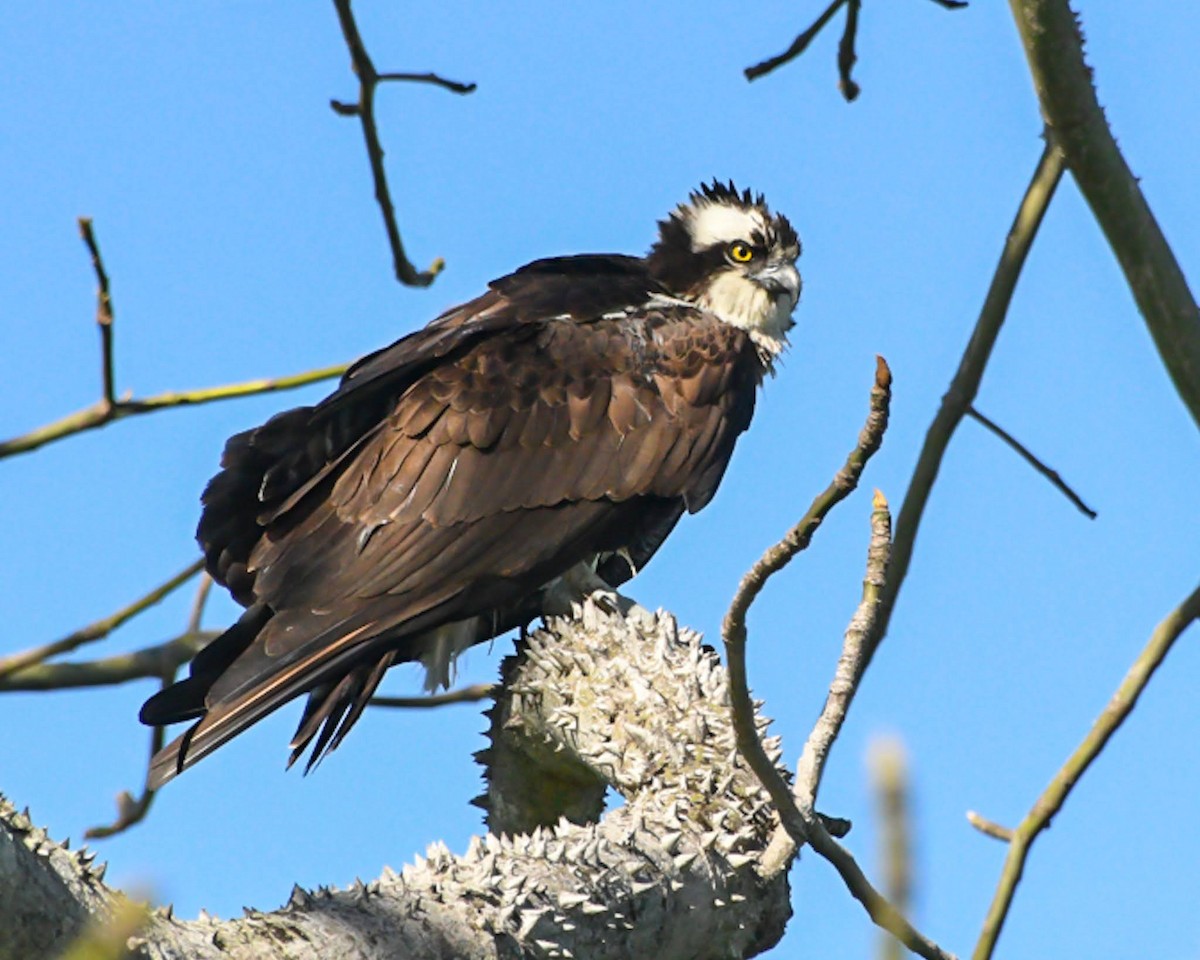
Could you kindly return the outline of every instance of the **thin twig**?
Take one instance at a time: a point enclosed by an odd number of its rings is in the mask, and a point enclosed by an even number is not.
[[[461,95],[469,94],[477,89],[477,84],[473,82],[460,82],[447,79],[433,72],[418,73],[400,72],[378,74],[377,80],[381,82],[394,81],[419,82],[439,86],[451,92]]]
[[[846,22],[839,44],[837,61],[839,74],[839,89],[847,102],[852,102],[858,97],[861,88],[850,76],[857,59],[855,49],[861,0],[848,0]]]
[[[0,692],[56,690],[74,688],[118,685],[137,679],[162,677],[165,671],[179,666],[189,660],[208,643],[220,635],[220,631],[199,631],[195,633],[184,633],[167,641],[127,653],[89,661],[58,663],[34,663],[0,680]]]
[[[879,447],[887,426],[890,399],[891,373],[883,357],[877,357],[874,385],[871,392],[869,415],[860,434],[858,444],[832,482],[812,503],[808,511],[780,542],[767,550],[742,579],[724,620],[723,635],[741,644],[745,643],[745,620],[747,612],[769,577],[783,568],[798,553],[806,548],[817,528],[831,509],[855,489],[866,463]]]
[[[369,702],[370,706],[401,708],[421,708],[434,707],[457,703],[471,703],[494,698],[499,686],[493,683],[481,683],[443,693],[414,697],[372,697]]]
[[[805,31],[798,35],[784,52],[744,69],[743,73],[749,82],[769,73],[800,56],[831,19],[841,6],[849,2],[847,21],[839,47],[838,63],[840,80],[839,86],[846,100],[853,101],[859,93],[859,87],[849,76],[856,58],[854,50],[858,16],[861,0],[833,0],[830,4]],[[967,0],[933,0],[946,9],[958,9],[968,6]]]
[[[1156,627],[1145,647],[1125,676],[1111,699],[1086,736],[1052,780],[1014,831],[999,883],[973,955],[974,960],[987,960],[991,957],[1008,913],[1030,849],[1039,834],[1048,827],[1074,787],[1132,711],[1138,699],[1178,638],[1190,624],[1200,618],[1200,585]]]
[[[356,76],[359,80],[359,94],[357,103],[349,105],[336,101],[330,102],[333,109],[341,115],[354,115],[359,118],[369,159],[377,201],[382,213],[397,279],[409,286],[429,286],[444,267],[444,261],[438,257],[425,271],[418,271],[408,258],[401,239],[384,167],[384,152],[380,142],[374,112],[374,97],[376,88],[383,79],[421,79],[450,87],[450,81],[430,80],[437,75],[379,74],[364,45],[351,9],[351,0],[334,0],[334,4]],[[466,93],[475,88],[474,84],[457,84],[457,92]]]
[[[876,490],[873,501],[872,532],[861,600],[845,631],[842,649],[822,712],[807,739],[797,767],[795,793],[802,806],[814,806],[828,755],[843,726],[851,704],[861,683],[878,623],[880,597],[887,581],[891,549],[891,518],[886,499]]]
[[[782,53],[747,68],[743,71],[747,80],[752,81],[776,69],[801,55],[839,9],[848,0],[832,0],[828,7],[807,29],[797,36],[790,46]]]
[[[101,839],[121,833],[145,819],[149,812],[157,791],[149,785],[150,763],[165,744],[166,727],[156,726],[151,728],[146,774],[140,795],[136,798],[128,791],[121,791],[116,797],[117,817],[111,824],[94,826],[86,830],[85,837],[89,839]],[[201,576],[188,618],[184,637],[196,638],[200,636],[200,626],[204,610],[214,582],[206,571]],[[182,662],[170,657],[162,657],[161,689],[166,689],[175,679]],[[182,652],[187,649],[183,643],[177,648]]]
[[[97,306],[96,321],[101,335],[102,373],[102,401],[109,406],[116,402],[115,390],[113,336],[114,332],[114,315],[108,277],[94,232],[92,218],[80,216],[77,221],[81,235],[89,251],[93,268],[97,278]]]
[[[343,375],[349,364],[340,364],[283,377],[259,379],[187,391],[171,391],[137,399],[119,399],[110,404],[103,400],[37,429],[0,443],[0,459],[17,454],[29,452],[49,443],[100,427],[130,416],[152,413],[161,410],[196,405],[294,389]]]
[[[196,561],[145,595],[107,617],[101,619],[59,640],[0,659],[0,680],[55,656],[72,651],[88,643],[102,639],[127,621],[159,602],[198,573],[203,568],[203,558]]]
[[[868,663],[875,648],[886,634],[894,606],[907,574],[923,513],[953,434],[973,402],[1003,323],[1025,260],[1064,170],[1064,156],[1050,135],[1017,212],[976,324],[956,372],[927,433],[897,519],[891,569],[881,599],[880,625],[868,654]]]
[[[1090,519],[1096,519],[1097,513],[1086,504],[1062,478],[1060,474],[1046,465],[1018,440],[974,407],[969,406],[966,413],[1010,446],[1040,474],[1045,477],[1053,486],[1066,496],[1075,507]]]
[[[1013,837],[1013,830],[983,816],[975,811],[968,811],[965,816],[971,825],[982,833],[995,839],[1007,842],[1011,841]]]

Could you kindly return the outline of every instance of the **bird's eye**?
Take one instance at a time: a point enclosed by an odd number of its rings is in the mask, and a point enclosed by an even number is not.
[[[753,248],[744,242],[736,241],[729,245],[727,252],[729,259],[737,263],[748,263],[754,258],[755,252]]]

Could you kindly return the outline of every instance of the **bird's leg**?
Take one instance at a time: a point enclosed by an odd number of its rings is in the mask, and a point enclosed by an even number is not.
[[[594,563],[583,562],[575,565],[545,587],[543,593],[543,616],[579,616],[586,601],[590,600],[604,611],[612,615],[645,617],[653,620],[654,614],[618,592],[595,572]]]

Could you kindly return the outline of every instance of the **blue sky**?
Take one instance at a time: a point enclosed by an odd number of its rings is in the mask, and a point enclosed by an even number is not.
[[[0,435],[14,435],[94,401],[100,386],[92,275],[73,221],[93,215],[116,297],[117,387],[140,395],[298,371],[354,357],[393,340],[532,257],[582,251],[644,252],[660,216],[714,174],[762,190],[800,229],[805,290],[791,350],[711,507],[685,523],[628,592],[714,637],[740,574],[798,517],[840,464],[862,421],[876,352],[895,372],[892,428],[858,495],[838,509],[803,556],[773,583],[751,614],[751,681],[794,760],[821,703],[861,579],[872,485],[899,505],[921,441],[972,327],[1016,205],[1041,150],[1038,108],[1007,8],[983,1],[951,14],[930,2],[865,5],[859,39],[860,101],[846,106],[835,90],[836,29],[778,74],[748,85],[740,69],[783,48],[818,11],[813,3],[698,8],[693,4],[391,4],[360,1],[360,26],[380,69],[435,70],[480,85],[470,98],[412,85],[381,89],[377,108],[404,237],[419,267],[442,255],[448,269],[428,291],[394,283],[357,126],[326,106],[356,89],[331,4],[29,4],[7,11],[3,42],[9,93],[0,112],[1,349],[6,369]],[[865,757],[874,736],[902,737],[913,764],[919,925],[949,949],[970,952],[1005,851],[965,824],[967,808],[1015,824],[1086,730],[1157,622],[1196,586],[1200,446],[1088,209],[1068,179],[1046,217],[977,403],[1057,468],[1101,515],[1091,523],[978,425],[965,422],[947,457],[892,626],[828,767],[821,806],[857,822],[849,843],[869,869],[876,861]],[[374,711],[313,777],[282,769],[297,708],[283,710],[164,790],[146,824],[100,846],[117,883],[149,888],[187,915],[280,905],[294,882],[344,884],[405,862],[436,838],[458,851],[477,830],[479,710],[463,706],[428,712]],[[130,601],[191,560],[198,496],[228,435],[324,392],[319,388],[131,420],[0,464],[4,653],[56,638]],[[1181,641],[1132,717],[1035,848],[999,956],[1195,957],[1200,948],[1194,901],[1200,849],[1195,637]],[[1157,18],[1140,6],[1086,3],[1081,10],[1108,118],[1186,272],[1199,258],[1194,37],[1200,13],[1184,4]],[[134,716],[152,681],[109,690],[0,697],[0,787],[61,838],[112,818],[114,794],[140,785],[147,739]],[[828,866],[807,854],[792,874],[796,915],[777,956],[867,955],[876,933]],[[185,590],[88,653],[136,649],[178,633],[192,598]],[[464,682],[491,680],[506,640],[466,656]],[[206,626],[227,624],[236,608],[224,597],[209,604]],[[418,689],[416,670],[392,671],[391,693]]]

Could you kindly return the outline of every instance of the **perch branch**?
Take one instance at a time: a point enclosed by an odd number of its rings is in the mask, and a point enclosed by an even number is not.
[[[59,640],[0,659],[0,682],[58,655],[72,651],[88,643],[102,639],[129,620],[156,604],[196,575],[203,568],[203,558],[196,561],[150,592],[107,617],[101,619]]]
[[[200,631],[195,633],[185,633],[164,642],[143,648],[133,652],[90,661],[59,663],[33,663],[0,680],[0,692],[48,690],[117,685],[136,679],[159,678],[168,670],[190,660],[203,646],[219,635],[219,631]]]
[[[892,612],[909,567],[923,513],[951,439],[974,400],[1004,320],[1021,271],[1039,227],[1063,173],[1064,157],[1053,138],[1048,136],[1043,152],[1020,204],[976,324],[956,372],[927,433],[897,519],[889,576],[882,593],[879,627],[867,652],[867,663],[887,631]]]
[[[374,99],[377,86],[382,80],[418,80],[437,84],[458,93],[468,93],[475,89],[475,84],[463,84],[444,80],[434,74],[379,74],[365,47],[351,8],[351,0],[333,0],[337,15],[359,84],[358,100],[353,105],[331,100],[331,105],[337,114],[357,116],[360,122],[374,183],[376,199],[381,211],[392,256],[395,275],[400,282],[409,286],[428,287],[444,267],[444,261],[437,257],[425,271],[418,271],[408,258],[401,238],[384,166],[384,151],[380,141],[374,113]]]
[[[965,413],[989,430],[1014,450],[1057,489],[1081,512],[1090,519],[1095,519],[1097,515],[1062,478],[1060,474],[1046,465],[1018,440],[971,405]]]
[[[1092,72],[1085,61],[1079,23],[1067,0],[1010,0],[1045,120],[1064,153],[1073,176],[1112,249],[1173,384],[1196,424],[1200,426],[1200,312],[1183,272],[1119,148],[1097,99]]]
[[[1200,585],[1156,627],[1144,649],[1134,662],[1105,708],[1082,741],[1036,801],[1026,816],[1014,830],[998,886],[973,955],[973,960],[988,960],[992,955],[1008,913],[1032,844],[1061,808],[1072,790],[1134,708],[1138,699],[1178,638],[1191,623],[1200,618]]]

